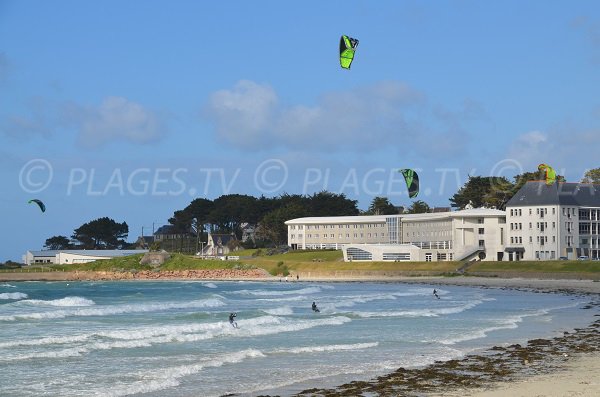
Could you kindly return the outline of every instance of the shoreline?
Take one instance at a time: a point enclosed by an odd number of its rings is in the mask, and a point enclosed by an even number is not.
[[[334,397],[363,395],[378,396],[407,396],[456,397],[463,396],[482,397],[519,396],[526,397],[549,396],[596,396],[600,381],[596,380],[600,369],[600,314],[594,314],[598,318],[587,326],[551,339],[531,339],[523,346],[517,344],[506,347],[492,346],[479,353],[467,355],[459,359],[440,362],[421,368],[400,368],[388,374],[366,381],[356,381],[326,389],[314,388],[295,393],[295,397],[322,396]],[[300,273],[300,282],[394,282],[410,284],[449,285],[485,288],[515,289],[541,293],[556,293],[589,296],[590,302],[582,309],[597,309],[600,305],[600,283],[591,279],[530,278],[524,277],[509,278],[460,276],[456,277],[379,275],[367,274],[345,278],[335,274],[327,276],[309,277]],[[0,273],[0,281],[119,281],[256,281],[279,282],[285,279],[268,274],[261,269],[243,270],[194,270],[159,272],[51,272],[29,273]],[[290,282],[296,282],[295,274],[289,277]]]

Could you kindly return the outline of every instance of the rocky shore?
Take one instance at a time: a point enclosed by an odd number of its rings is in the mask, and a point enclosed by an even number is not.
[[[133,272],[84,271],[62,272],[55,271],[51,272],[22,272],[0,273],[0,281],[70,281],[103,280],[109,281],[116,280],[188,280],[192,279],[207,280],[241,280],[252,279],[261,280],[273,278],[269,273],[262,269],[200,269],[194,270],[153,271],[148,270]]]

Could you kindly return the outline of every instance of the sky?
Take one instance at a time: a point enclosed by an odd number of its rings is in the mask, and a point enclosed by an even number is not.
[[[46,239],[56,235],[70,236],[81,224],[106,216],[129,225],[129,242],[167,223],[170,217],[198,197],[213,199],[228,193],[273,197],[283,194],[311,194],[325,190],[357,200],[359,208],[366,210],[374,196],[386,196],[393,204],[408,206],[412,202],[398,169],[413,168],[420,174],[421,189],[418,198],[433,206],[450,206],[449,199],[472,175],[513,177],[521,172],[534,171],[539,163],[548,163],[569,181],[578,182],[588,169],[600,167],[600,7],[598,0],[438,1],[229,1],[225,2],[140,0],[116,1],[0,0],[0,217],[2,224],[0,260],[20,260],[25,251],[42,249]],[[342,33],[360,41],[351,70],[339,68],[339,40]],[[38,198],[48,207],[44,214],[27,200]]]

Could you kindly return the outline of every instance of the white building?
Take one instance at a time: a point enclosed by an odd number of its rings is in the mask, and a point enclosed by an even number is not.
[[[62,265],[67,264],[75,264],[92,262],[98,260],[102,260],[144,253],[148,252],[148,250],[44,250],[40,251],[29,251],[23,256],[22,260],[25,265],[44,264],[50,265],[53,264],[58,264]]]
[[[504,211],[489,209],[471,209],[451,212],[415,214],[360,216],[314,217],[293,219],[285,222],[288,227],[288,245],[294,249],[314,249],[331,248],[343,250],[345,260],[390,260],[425,261],[478,259],[485,260],[503,260],[506,230],[506,216]]]
[[[549,186],[541,181],[532,181],[525,184],[506,205],[506,215],[508,230],[507,252],[510,260],[557,259],[562,256],[572,260],[583,255],[592,258],[600,258],[600,186],[591,184],[573,183],[556,183]]]

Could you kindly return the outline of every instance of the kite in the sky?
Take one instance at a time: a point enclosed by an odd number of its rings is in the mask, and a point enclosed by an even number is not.
[[[408,189],[409,197],[413,198],[417,196],[419,192],[419,181],[418,174],[414,170],[410,169],[403,169],[399,171],[403,174]]]
[[[39,207],[42,212],[45,212],[46,208],[44,203],[40,200],[36,199],[33,199],[28,201],[29,204],[34,203],[36,203]]]
[[[537,167],[539,171],[545,171],[545,179],[546,185],[552,185],[556,180],[556,173],[554,169],[548,165],[546,164],[541,164]]]
[[[357,39],[351,38],[345,35],[342,35],[340,41],[340,64],[342,68],[349,69],[354,58],[356,49],[358,45],[359,41]]]

